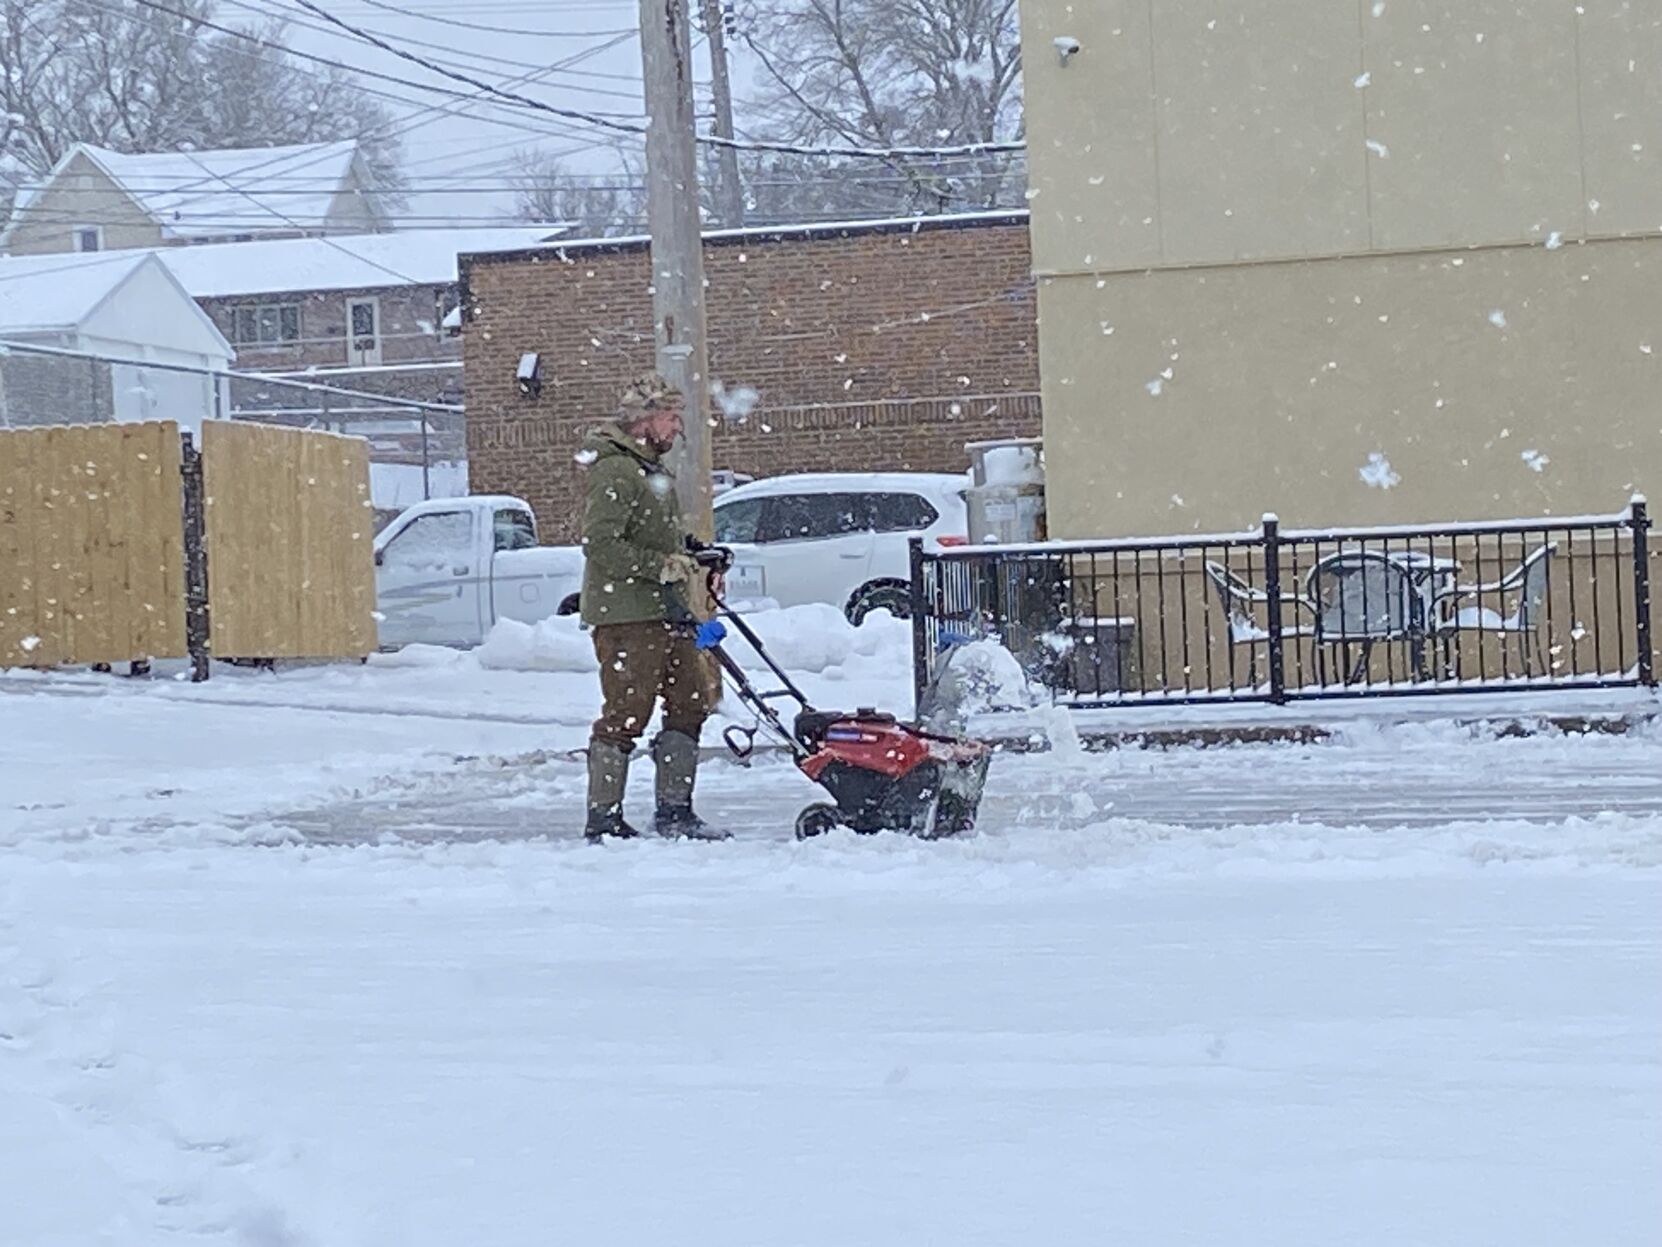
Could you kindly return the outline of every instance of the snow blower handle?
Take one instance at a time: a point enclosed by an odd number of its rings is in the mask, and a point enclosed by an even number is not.
[[[717,587],[718,574],[712,570],[709,580],[709,596],[720,614],[734,627],[780,681],[785,691],[806,710],[813,708],[800,688],[774,659],[752,627],[725,602]],[[714,638],[707,644],[703,643],[704,629],[700,629],[700,649],[718,650],[727,633],[720,620],[710,620],[706,627],[713,623],[721,632],[709,634]]]

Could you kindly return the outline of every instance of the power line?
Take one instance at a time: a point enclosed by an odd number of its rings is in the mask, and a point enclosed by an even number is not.
[[[407,134],[427,123],[422,118],[430,114],[463,117],[467,108],[479,103],[486,103],[493,107],[501,106],[480,98],[480,93],[476,92],[460,108],[450,109],[443,105],[404,100],[399,101],[416,107],[418,111],[407,118],[391,119],[364,132],[354,141],[362,143],[377,137],[382,141],[389,141]],[[623,41],[628,36],[618,36],[601,45],[581,51],[552,66],[540,67],[531,73],[507,80],[510,84],[540,77],[547,73],[563,69],[607,50]],[[282,162],[285,157],[273,157],[237,171],[239,177]],[[321,154],[312,160],[290,168],[295,172],[321,162],[326,157]],[[179,193],[207,184],[207,180],[200,180],[181,188],[177,188],[171,193]],[[549,132],[522,127],[531,133],[544,134]],[[492,124],[511,124],[492,118],[487,120]],[[368,90],[354,83],[354,89]],[[233,32],[243,39],[252,37]]]
[[[77,359],[150,371],[179,373],[229,380],[252,381],[306,391],[373,400],[399,408],[455,414],[466,414],[463,406],[407,399],[395,395],[333,386],[321,383],[297,381],[261,373],[213,369],[48,346],[0,338],[0,355],[11,352],[44,356]],[[282,409],[269,409],[279,414]]]
[[[492,54],[459,49],[402,35],[396,37],[400,43],[512,68],[550,72],[547,66]],[[285,9],[266,8],[241,0],[221,0],[233,6],[260,16],[340,39],[353,38],[336,29],[298,16]],[[548,84],[564,89],[637,100],[640,92],[625,92],[581,84]],[[639,79],[629,75],[579,70],[568,70],[572,76],[638,83]],[[435,58],[436,62],[453,68],[470,69],[475,67],[450,60]]]
[[[447,69],[419,55],[396,47],[375,35],[336,17],[311,0],[292,0],[296,5],[353,34],[366,43],[444,77],[478,87],[494,95],[532,109],[624,133],[644,135],[647,127],[609,119],[596,113],[561,108],[512,92],[505,91],[453,70]],[[989,154],[1025,150],[1025,142],[990,142],[935,148],[900,147],[884,149],[827,146],[811,147],[802,145],[729,139],[697,134],[696,141],[712,146],[810,156],[889,159],[943,155]],[[139,0],[151,5],[154,0]]]
[[[324,244],[373,268],[413,285],[421,284],[414,278],[398,270],[352,251],[323,234],[320,239]],[[277,216],[294,227],[301,228],[292,218],[263,204],[251,194],[226,182],[226,187],[247,200],[256,207]],[[192,155],[192,162],[203,168],[204,172],[215,176]]]
[[[520,112],[526,109],[573,117],[592,125],[634,132],[619,124],[571,110],[561,110],[526,97],[508,95],[487,84],[464,78],[450,71],[438,68],[433,70],[442,76],[465,81],[479,89],[473,92],[461,92],[345,63],[331,58],[286,47],[282,44],[198,17],[155,0],[131,0],[140,6],[181,19],[250,44],[357,76],[383,81],[459,101],[479,102],[480,92],[497,95],[519,105]],[[393,54],[408,59],[410,55],[388,47]]]
[[[427,13],[411,8],[400,7],[377,0],[358,0],[358,2],[379,10],[453,27],[490,33],[529,37],[574,38],[592,35],[637,34],[637,30],[633,27],[620,31],[590,32],[557,32],[509,27],[471,22],[458,18]]]
[[[473,173],[437,174],[405,181],[405,186],[416,193],[430,196],[456,193],[479,194],[518,190],[539,179],[535,171],[506,174],[498,179],[482,178]],[[912,184],[914,176],[880,172],[871,174],[825,173],[812,176],[751,179],[745,184],[756,187],[779,187],[852,184],[857,185]],[[616,190],[639,190],[643,185],[615,172],[562,172],[558,177],[581,188]],[[308,186],[272,185],[286,179],[276,177],[261,180],[251,189],[264,196],[314,197],[335,189],[335,180],[315,179]],[[134,194],[175,194],[185,189],[177,185],[151,185],[128,182],[122,188]],[[953,172],[949,169],[920,169],[917,176],[951,177],[969,181],[979,176],[976,170]],[[105,195],[108,189],[95,186],[61,186],[53,192],[68,195]],[[1008,176],[1008,171],[987,171],[983,176],[990,178]],[[193,179],[190,188],[200,186],[202,181]],[[240,169],[227,176],[240,177]]]

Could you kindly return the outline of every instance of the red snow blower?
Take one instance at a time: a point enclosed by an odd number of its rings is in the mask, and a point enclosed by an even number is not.
[[[740,699],[758,716],[758,727],[729,726],[723,738],[737,759],[748,760],[763,729],[788,747],[799,770],[829,792],[834,801],[809,805],[796,818],[798,840],[825,834],[840,826],[864,835],[894,830],[933,840],[973,830],[992,752],[985,742],[935,735],[870,707],[838,713],[815,709],[745,621],[717,597],[718,608],[782,682],[783,689],[762,693],[720,644],[727,632],[719,621],[710,621],[699,629],[699,646],[713,653]],[[795,701],[800,709],[789,727],[772,703],[784,697]]]

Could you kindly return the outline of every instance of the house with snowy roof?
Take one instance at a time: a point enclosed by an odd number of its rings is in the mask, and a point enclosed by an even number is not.
[[[237,350],[237,370],[260,374],[258,380],[232,379],[230,415],[321,425],[370,438],[377,458],[410,463],[464,456],[461,415],[463,359],[460,338],[443,324],[458,305],[458,255],[536,249],[564,232],[561,226],[508,225],[491,228],[414,230],[352,236],[292,239],[158,249],[155,253]],[[456,408],[455,412],[429,412],[423,422],[399,402],[407,400]],[[361,399],[307,389],[301,383],[322,383],[362,393]]]
[[[120,250],[206,243],[373,233],[388,227],[369,169],[354,141],[343,141],[282,147],[127,154],[84,143],[73,146],[38,184],[20,187],[9,222],[0,233],[0,251],[12,255]]]
[[[223,410],[223,375],[233,359],[233,348],[154,252],[133,251],[89,256],[59,255],[0,259],[0,429],[42,425],[175,420],[182,428],[194,429]]]

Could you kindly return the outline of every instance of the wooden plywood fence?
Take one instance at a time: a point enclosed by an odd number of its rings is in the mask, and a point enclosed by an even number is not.
[[[208,630],[215,658],[336,658],[365,656],[376,648],[373,547],[374,515],[371,505],[367,443],[358,438],[254,424],[211,422],[203,427],[202,464],[208,591]]]
[[[0,432],[0,667],[129,662],[186,655],[184,571],[179,434],[175,423],[54,427]]]

